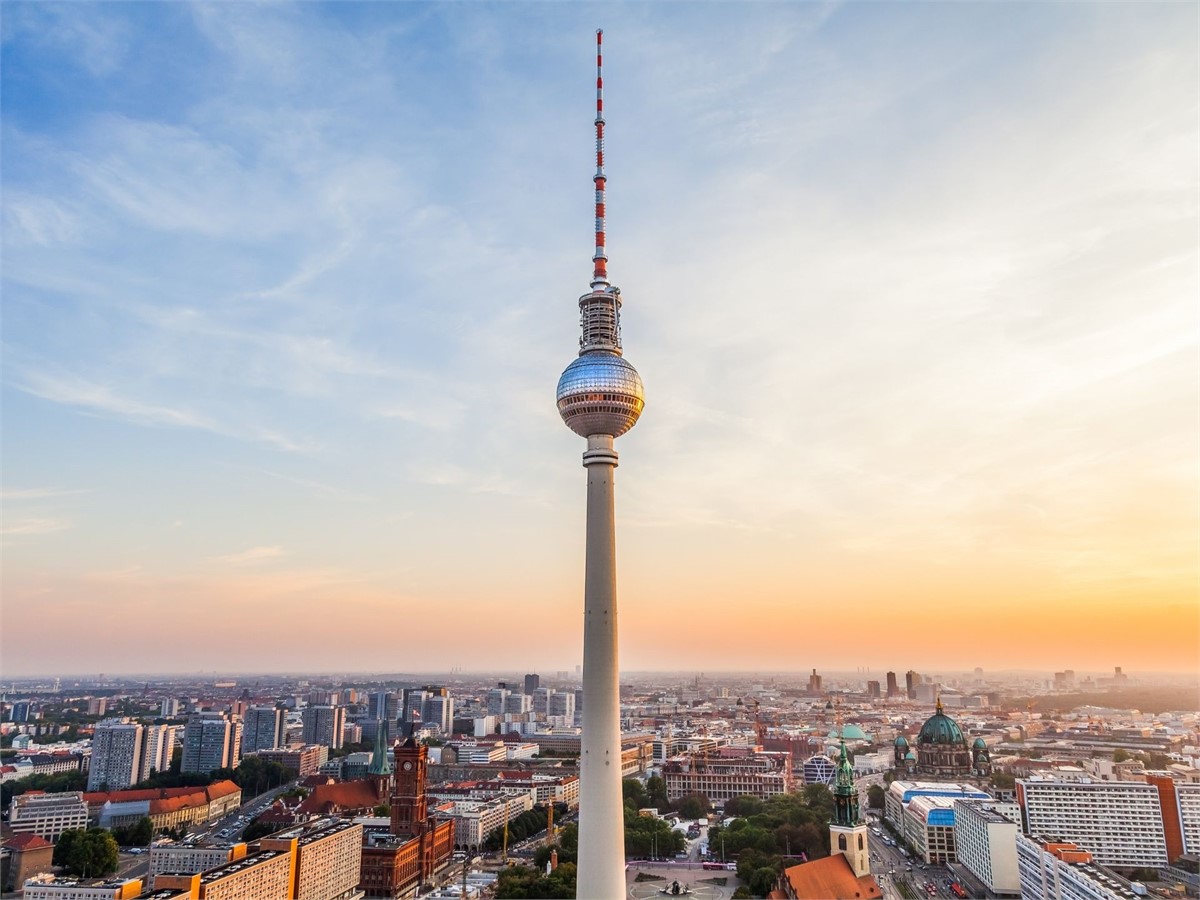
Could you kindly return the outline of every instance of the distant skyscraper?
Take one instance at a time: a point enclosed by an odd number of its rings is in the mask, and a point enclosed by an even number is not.
[[[531,696],[535,690],[540,686],[540,676],[537,674],[526,674],[524,677],[524,693]]]
[[[29,721],[31,709],[31,705],[29,701],[22,700],[13,702],[10,712],[10,721],[15,722],[25,722]]]
[[[305,744],[314,744],[339,749],[343,746],[343,736],[345,721],[345,708],[338,706],[312,706],[304,709],[301,715],[303,726],[302,738]]]
[[[281,747],[283,743],[284,726],[285,722],[282,710],[272,706],[257,706],[248,708],[243,725],[242,754]]]
[[[813,668],[809,677],[808,692],[811,694],[820,694],[822,691],[822,676],[818,674],[816,669]]]
[[[87,789],[94,792],[104,786],[109,790],[125,788],[141,780],[145,735],[143,726],[125,719],[105,720],[97,724],[94,731]]]
[[[174,718],[178,717],[180,706],[179,700],[174,698],[166,698],[161,701],[160,712],[161,717],[166,718]]]
[[[881,696],[881,687],[878,681],[873,680],[867,682],[867,693],[869,698],[876,699]]]
[[[906,681],[906,691],[908,699],[913,700],[917,699],[917,688],[921,682],[921,678],[920,674],[910,669],[905,675]]]
[[[582,461],[587,470],[586,550],[584,603],[583,728],[581,737],[578,896],[618,900],[626,896],[621,773],[621,740],[619,710],[615,544],[614,472],[618,460],[613,441],[635,425],[644,407],[643,385],[635,368],[623,359],[620,328],[620,291],[608,281],[605,226],[606,180],[604,169],[604,131],[601,32],[597,31],[597,78],[594,266],[590,291],[579,299],[582,329],[579,356],[564,370],[557,387],[557,405],[564,422],[588,443]]]
[[[888,671],[886,678],[886,697],[891,698],[897,696],[899,692],[897,677],[895,671]]]

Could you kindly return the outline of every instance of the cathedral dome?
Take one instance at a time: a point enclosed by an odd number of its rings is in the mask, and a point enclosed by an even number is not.
[[[987,749],[986,743],[982,737],[977,737],[973,743],[973,749]]]
[[[894,746],[899,747],[908,747],[909,745],[907,740],[904,735],[899,735],[894,742]]]
[[[939,698],[935,714],[928,719],[921,728],[918,738],[918,744],[959,745],[965,746],[965,740],[957,723],[951,718],[944,714],[942,705]]]
[[[841,739],[853,741],[866,741],[870,739],[865,732],[857,725],[851,723],[843,726],[840,732],[836,729],[829,732],[828,737],[834,739]]]

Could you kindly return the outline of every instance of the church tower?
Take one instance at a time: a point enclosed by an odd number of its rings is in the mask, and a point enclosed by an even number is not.
[[[389,740],[388,731],[388,722],[385,718],[377,722],[376,738],[368,771],[368,777],[375,791],[376,796],[381,803],[387,802],[390,797],[393,780],[393,769],[387,757],[387,752]]]
[[[830,823],[831,855],[843,854],[856,877],[870,875],[870,861],[867,826],[860,816],[858,795],[854,785],[854,772],[844,740],[842,740],[835,774],[834,793],[835,807],[834,816]]]

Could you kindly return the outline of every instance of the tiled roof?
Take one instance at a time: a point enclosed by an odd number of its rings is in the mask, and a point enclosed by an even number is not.
[[[54,845],[37,834],[29,833],[23,833],[14,836],[4,842],[4,846],[14,850],[23,851],[38,849],[46,847],[51,847]]]
[[[370,809],[386,801],[376,794],[373,784],[366,779],[347,782],[316,786],[310,795],[301,802],[297,811],[304,813],[324,813]]]
[[[791,885],[793,894],[800,900],[877,900],[882,897],[880,888],[871,876],[856,877],[845,856],[840,853],[834,855],[787,868],[784,873]]]

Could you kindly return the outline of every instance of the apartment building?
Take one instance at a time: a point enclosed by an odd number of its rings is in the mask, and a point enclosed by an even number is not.
[[[188,846],[178,844],[152,847],[150,851],[148,876],[152,888],[159,889],[158,876],[165,873],[176,875],[183,874],[199,874],[245,857],[247,853],[247,846],[244,842],[230,845]]]
[[[165,772],[169,770],[178,737],[179,727],[165,724],[144,726],[144,749],[141,766],[142,779],[148,778],[152,772]]]
[[[257,751],[253,754],[266,761],[273,761],[295,772],[299,779],[317,773],[328,760],[329,745],[312,744],[300,747],[276,748]]]
[[[346,711],[344,707],[328,705],[324,706],[311,706],[304,709],[301,714],[303,728],[302,739],[306,745],[319,745],[334,749],[340,749],[343,745],[345,719]]]
[[[1139,896],[1134,885],[1094,862],[1091,854],[1074,843],[1018,834],[1016,838],[1016,851],[1022,900],[1138,900],[1146,895],[1144,885]]]
[[[247,709],[243,724],[241,752],[244,755],[258,751],[282,746],[285,720],[283,710],[272,706],[255,706]]]
[[[363,842],[363,825],[343,820],[326,820],[315,827],[309,826],[265,839],[261,842],[262,849],[286,849],[294,842],[296,857],[294,884],[291,900],[334,900],[354,895],[359,882]]]
[[[240,760],[240,742],[242,730],[242,722],[233,720],[224,712],[199,712],[189,716],[184,732],[181,771],[206,774],[218,768],[236,768]]]
[[[1014,804],[1001,805],[980,801],[958,799],[953,802],[954,816],[954,835],[958,861],[993,894],[1000,896],[1020,895],[1020,885],[1015,840],[1019,830],[1017,820],[1019,813]]]
[[[131,786],[141,780],[144,749],[144,727],[127,719],[111,719],[97,723],[94,731],[88,781],[88,790],[109,789],[114,790]]]
[[[1016,785],[1017,799],[1021,812],[1023,830],[1026,834],[1055,836],[1063,841],[1075,844],[1103,866],[1160,867],[1168,863],[1166,832],[1158,787],[1144,782],[1094,782],[1086,778],[1068,781],[1045,776],[1019,780]]]

